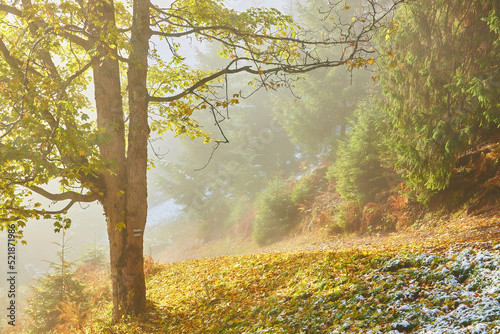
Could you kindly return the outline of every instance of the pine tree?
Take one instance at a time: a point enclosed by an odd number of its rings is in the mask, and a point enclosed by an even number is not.
[[[326,69],[306,74],[288,87],[291,93],[285,95],[286,91],[274,95],[273,104],[274,117],[288,134],[292,143],[301,148],[303,154],[315,156],[319,155],[334,159],[338,142],[345,136],[348,123],[359,102],[368,94],[372,73],[368,70],[359,70],[357,66],[352,63],[347,67]],[[320,0],[307,0],[304,5],[297,3],[297,15],[304,26],[303,29],[320,32],[324,27],[350,21],[355,14],[362,10],[364,3],[358,0],[348,2],[348,6],[343,2],[327,2]],[[334,49],[327,52],[318,51],[323,57],[328,58],[341,50]],[[331,16],[328,22],[323,19],[328,12]],[[374,59],[370,58],[368,63],[372,63]],[[320,33],[317,38],[324,38]]]
[[[278,240],[287,234],[294,225],[297,220],[297,209],[291,198],[291,195],[285,179],[281,178],[278,171],[275,179],[270,181],[262,192],[258,196],[255,204],[256,212],[256,218],[253,224],[253,231],[252,238],[260,245],[264,245],[272,243]]]

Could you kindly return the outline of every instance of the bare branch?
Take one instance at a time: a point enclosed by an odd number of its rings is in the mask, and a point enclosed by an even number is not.
[[[243,32],[231,26],[223,25],[201,26],[197,26],[181,16],[173,14],[161,9],[157,6],[151,4],[151,8],[160,14],[166,17],[156,22],[159,23],[164,21],[173,26],[187,30],[176,32],[152,31],[153,35],[168,37],[181,37],[193,34],[199,34],[206,37],[215,38],[216,36],[207,34],[206,32],[225,31],[230,33],[239,38],[245,38],[250,37],[256,39],[275,41],[284,41],[306,45],[323,46],[346,45],[352,42],[346,39],[342,40],[337,40],[328,38],[321,41],[316,40],[302,39],[297,37],[283,36],[275,36],[268,34],[264,34],[257,32]],[[369,13],[371,17],[372,21],[369,25],[370,29],[374,27],[393,12],[394,8],[405,0],[398,0],[393,3],[391,7],[382,14],[377,17],[377,11],[373,2],[371,0],[372,12]],[[354,23],[346,24],[348,28],[348,32],[346,36],[352,36],[351,30]],[[185,22],[182,24],[172,22],[170,18]],[[365,29],[355,38],[357,39],[366,32]],[[332,9],[336,6],[331,5]]]
[[[265,40],[280,41],[284,41],[298,43],[304,45],[321,45],[325,46],[342,45],[349,43],[345,41],[330,40],[332,39],[320,41],[309,40],[305,40],[297,38],[281,36],[281,37],[264,34],[254,33],[245,33],[238,30],[232,27],[226,26],[218,25],[216,26],[193,27],[189,30],[180,32],[172,33],[167,33],[165,32],[152,30],[152,35],[155,35],[165,37],[181,37],[186,36],[192,34],[198,34],[202,35],[206,37],[215,38],[216,36],[203,33],[206,31],[227,31],[240,38],[244,38],[248,37],[255,38],[259,38]],[[225,43],[227,44],[227,40]]]
[[[280,72],[291,74],[300,74],[309,72],[321,68],[341,66],[349,63],[349,61],[354,59],[355,52],[352,52],[351,55],[343,60],[331,61],[328,60],[321,62],[309,64],[285,64],[281,65],[277,64],[273,67],[266,69],[254,69],[250,66],[246,66],[234,69],[228,68],[237,61],[256,61],[248,58],[239,58],[232,61],[227,67],[200,80],[190,87],[178,94],[166,97],[153,96],[149,96],[149,102],[171,102],[182,98],[211,81],[216,79],[224,75],[245,72],[260,76],[270,74],[274,74]],[[264,64],[264,62],[260,62],[260,64]]]
[[[218,149],[221,143],[225,143],[226,142],[216,141],[214,146],[213,146],[211,154],[209,158],[203,167],[195,169],[194,171],[200,171],[204,169],[209,165],[212,160],[216,150]]]

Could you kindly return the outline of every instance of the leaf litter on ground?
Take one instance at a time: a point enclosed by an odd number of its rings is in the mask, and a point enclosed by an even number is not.
[[[416,245],[387,248],[362,248],[226,256],[159,265],[158,273],[148,278],[148,306],[145,315],[121,324],[111,325],[108,320],[111,310],[111,304],[95,312],[101,320],[90,325],[84,330],[88,333],[373,333],[500,333],[500,243],[495,239],[487,241],[422,243],[420,247]]]

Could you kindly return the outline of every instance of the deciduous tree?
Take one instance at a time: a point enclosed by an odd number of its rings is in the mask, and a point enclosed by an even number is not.
[[[126,315],[141,313],[145,303],[145,285],[143,267],[143,236],[147,212],[147,151],[150,132],[174,131],[179,135],[210,138],[191,116],[196,112],[211,112],[215,121],[229,106],[238,102],[238,95],[225,95],[220,99],[214,93],[227,76],[243,72],[255,74],[255,87],[278,87],[287,85],[291,76],[321,68],[364,63],[373,53],[370,42],[375,30],[387,17],[393,7],[383,7],[374,0],[367,1],[366,10],[347,23],[336,22],[329,27],[343,30],[340,34],[326,34],[319,41],[297,27],[290,18],[273,9],[254,8],[241,12],[226,8],[221,0],[198,0],[174,1],[165,8],[145,0],[133,0],[129,9],[126,2],[107,0],[76,1],[26,0],[1,0],[0,5],[0,104],[2,111],[0,118],[0,220],[4,225],[15,223],[20,232],[29,218],[56,218],[56,229],[68,227],[70,223],[64,215],[75,203],[99,201],[104,208],[109,238],[114,310],[113,317],[116,322]],[[187,38],[200,41],[215,40],[223,43],[219,53],[228,60],[222,68],[206,71],[192,69],[181,54],[180,43]],[[44,208],[43,201],[29,200],[34,193],[54,202],[62,202],[61,207]],[[334,55],[322,58],[316,50],[333,46],[342,46]],[[95,122],[90,113],[91,103],[84,93],[91,85],[94,91]],[[60,193],[49,192],[47,186],[50,181],[59,183]],[[167,48],[155,48],[161,44]]]

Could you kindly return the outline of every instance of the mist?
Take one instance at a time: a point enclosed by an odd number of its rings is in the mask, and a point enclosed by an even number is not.
[[[34,278],[46,272],[51,262],[57,262],[57,252],[60,247],[54,243],[61,243],[63,232],[55,233],[52,220],[29,220],[24,232],[24,239],[28,245],[17,244],[17,249],[19,268],[19,281],[20,285],[32,284]],[[67,213],[72,222],[71,226],[65,233],[68,243],[69,259],[76,262],[84,251],[90,247],[97,245],[107,253],[109,252],[105,219],[102,206],[96,203],[76,205]],[[150,182],[148,190],[148,198],[149,208],[144,250],[148,252],[162,243],[155,234],[154,228],[158,229],[160,225],[168,224],[182,217],[182,206],[175,203],[168,193],[158,189],[158,183]],[[185,141],[168,134],[161,138],[152,138],[149,155],[154,162],[160,164],[168,162],[175,163],[182,151],[182,145]],[[264,6],[280,8],[286,8],[287,1],[266,2],[262,1],[230,1],[229,6],[239,10],[243,10],[251,6]],[[184,54],[195,67],[198,62],[197,55],[205,46],[195,45],[186,40],[185,45],[181,48]],[[202,156],[199,165],[192,168],[201,167],[209,158],[211,150],[209,146],[205,145],[201,148]],[[2,244],[6,244],[7,233],[2,232],[0,236]],[[93,101],[92,84],[87,92],[88,98]],[[4,264],[6,259],[6,254],[2,253],[0,258]],[[213,160],[212,165],[220,164],[221,159]],[[95,120],[95,114],[89,110],[88,115]],[[168,52],[168,48],[162,46],[159,51]],[[149,174],[157,173],[153,168]],[[57,191],[57,186],[54,186],[52,190]]]
[[[177,310],[169,308],[176,294],[160,297],[165,285],[179,278],[177,292],[193,285],[197,307],[231,308],[228,296],[241,283],[243,293],[258,293],[255,303],[306,303],[315,298],[325,310],[343,294],[337,290],[331,304],[318,293],[335,288],[340,275],[344,283],[350,281],[351,265],[339,268],[331,250],[349,248],[348,257],[362,262],[370,256],[355,249],[394,242],[393,236],[412,237],[458,217],[469,223],[474,215],[498,214],[499,147],[498,21],[494,2],[456,6],[449,0],[446,15],[430,0],[423,7],[406,1],[353,1],[229,0],[227,12],[218,3],[172,1],[148,3],[134,2],[134,24],[129,26],[132,3],[88,8],[78,2],[70,11],[62,3],[49,34],[28,48],[33,41],[6,31],[7,27],[33,35],[41,33],[28,23],[9,20],[25,10],[2,5],[5,36],[0,37],[0,55],[7,80],[0,78],[1,100],[7,110],[0,120],[2,201],[0,205],[2,227],[21,227],[24,241],[12,246],[13,233],[1,232],[0,241],[9,251],[0,253],[0,263],[8,263],[15,252],[15,264],[0,285],[0,304],[26,306],[36,284],[59,294],[56,299],[40,293],[37,297],[49,302],[61,313],[49,325],[57,330],[63,317],[67,329],[123,327],[143,312],[158,315],[166,310],[173,312],[150,325],[162,325],[172,316],[172,326],[184,326]],[[304,284],[299,268],[295,278],[284,275],[289,265],[301,268],[300,258],[305,252],[315,262],[340,273]],[[276,285],[291,279],[271,302],[252,285],[270,279]],[[25,53],[29,54],[21,86],[16,76]],[[92,250],[103,251],[97,265],[84,257]],[[44,329],[41,312],[27,325]],[[384,259],[362,264],[377,271]],[[265,276],[275,259],[279,259],[272,278]],[[19,321],[38,306],[32,306],[18,313]],[[318,329],[334,325],[327,316]],[[218,277],[218,260],[228,271]],[[235,315],[235,326],[254,326],[243,322]],[[73,282],[74,300],[65,299]],[[275,255],[297,250],[298,257]],[[254,10],[263,7],[274,7],[282,12]],[[254,263],[251,256],[270,252]],[[260,307],[255,306],[250,317],[258,316]],[[6,291],[17,285],[17,296]],[[69,27],[68,36],[56,34]],[[83,27],[66,23],[74,19]],[[460,284],[469,278],[456,276]],[[46,23],[44,10],[39,21]],[[457,26],[455,18],[464,17]]]

